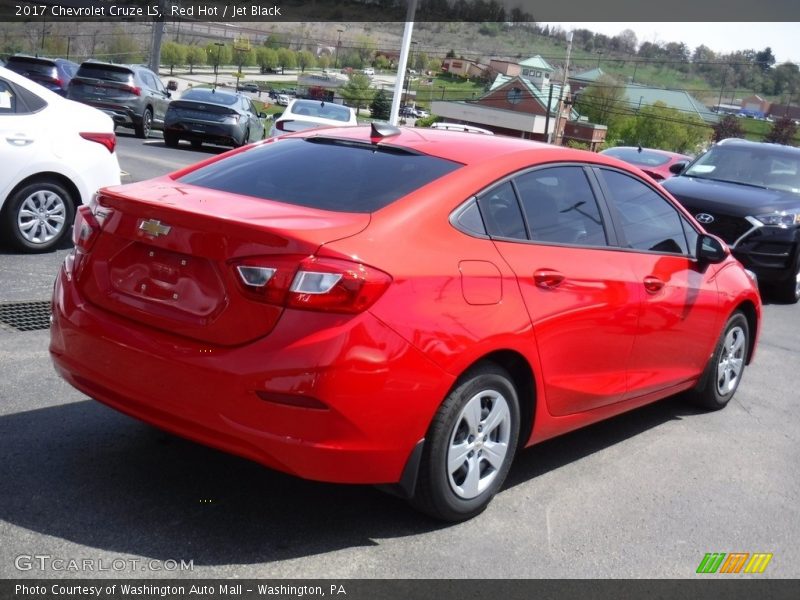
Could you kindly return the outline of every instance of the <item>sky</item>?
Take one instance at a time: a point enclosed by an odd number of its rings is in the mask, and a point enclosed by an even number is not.
[[[625,29],[632,29],[636,34],[639,42],[684,42],[692,51],[702,43],[716,52],[728,53],[733,51],[752,49],[760,51],[769,46],[778,63],[789,61],[800,64],[800,23],[664,23],[582,22],[549,22],[540,24],[559,25],[566,31],[573,29],[585,29],[611,36],[616,35]]]

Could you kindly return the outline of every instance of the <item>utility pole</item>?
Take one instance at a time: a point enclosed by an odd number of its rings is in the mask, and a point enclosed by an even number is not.
[[[564,106],[566,88],[568,76],[569,65],[573,38],[573,32],[567,32],[567,51],[561,90],[559,95],[558,110],[556,115],[555,130],[555,145],[560,145],[563,137],[563,127],[560,127],[562,113]]]
[[[166,0],[159,0],[159,11],[160,15],[154,19],[153,25],[150,58],[148,66],[150,70],[159,75],[161,48],[165,25],[165,20],[163,15],[166,13]]]
[[[389,122],[393,125],[398,125],[398,116],[404,81],[404,77],[408,76],[406,71],[407,67],[409,51],[414,24],[414,20],[417,4],[417,0],[409,0],[407,11],[403,37],[401,44],[401,51],[398,63],[397,75],[390,113],[390,117]]]

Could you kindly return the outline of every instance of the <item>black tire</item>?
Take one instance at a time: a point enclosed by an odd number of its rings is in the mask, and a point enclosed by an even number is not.
[[[242,139],[241,142],[236,142],[233,147],[240,147],[245,145],[249,143],[249,141],[250,131],[248,127],[245,131]]]
[[[696,404],[711,410],[718,410],[724,408],[734,395],[741,381],[747,360],[749,349],[750,335],[748,322],[743,313],[736,311],[728,320],[702,377],[696,388],[689,393],[690,397]]]
[[[166,146],[169,147],[174,148],[178,147],[180,139],[178,135],[165,131],[163,135],[164,135],[164,141]]]
[[[788,304],[797,304],[800,300],[800,267],[798,267],[798,272],[794,276],[774,285],[772,292],[773,295],[778,302]]]
[[[60,183],[54,180],[44,178],[29,183],[20,188],[10,196],[2,212],[3,218],[0,226],[3,232],[0,236],[8,241],[12,248],[27,253],[40,253],[49,251],[61,243],[70,234],[75,212],[76,198]]]
[[[520,417],[518,395],[507,372],[493,363],[484,363],[476,366],[462,377],[440,407],[427,433],[415,494],[411,501],[416,508],[438,519],[454,522],[469,519],[482,512],[502,486],[516,451],[518,442]]]
[[[191,147],[194,149],[200,149],[202,146],[202,140],[198,139],[194,139],[189,143],[191,143]]]
[[[144,110],[140,123],[134,123],[135,136],[145,139],[149,138],[152,130],[153,118],[151,109],[149,107]]]

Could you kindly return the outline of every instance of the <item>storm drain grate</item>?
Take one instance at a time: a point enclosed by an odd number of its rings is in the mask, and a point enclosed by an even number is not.
[[[44,329],[48,329],[50,325],[51,305],[49,301],[34,301],[28,302],[0,303],[0,327],[4,326],[12,328],[19,331],[31,331]]]

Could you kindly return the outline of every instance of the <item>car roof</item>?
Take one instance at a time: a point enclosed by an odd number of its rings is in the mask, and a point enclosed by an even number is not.
[[[540,142],[503,136],[476,135],[470,136],[458,131],[439,130],[426,128],[398,127],[399,134],[382,138],[377,143],[371,136],[371,126],[352,126],[306,131],[290,134],[286,137],[319,137],[381,144],[388,147],[398,147],[461,163],[467,165],[485,162],[488,157],[509,156],[534,151],[541,154],[537,162],[566,162],[570,161],[589,162],[613,166],[622,166],[627,169],[631,166],[614,158],[586,151],[556,146]]]
[[[726,138],[716,143],[715,145],[752,147],[760,147],[766,149],[782,151],[792,155],[800,153],[800,148],[791,146],[766,142],[759,142],[738,138]]]

